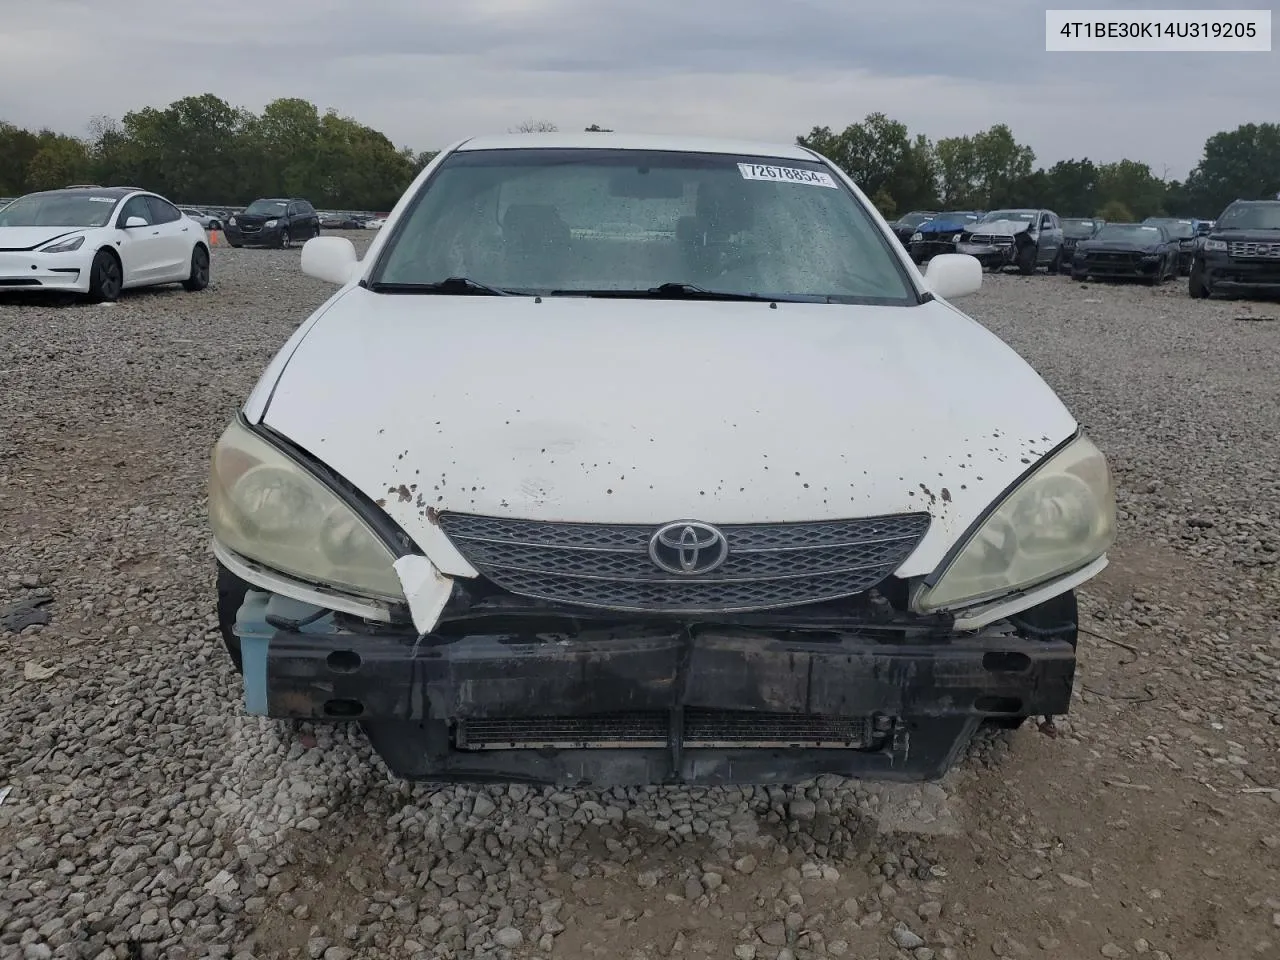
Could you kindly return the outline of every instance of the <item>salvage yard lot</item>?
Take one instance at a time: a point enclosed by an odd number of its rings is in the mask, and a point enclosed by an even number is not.
[[[204,501],[210,447],[272,354],[331,288],[300,274],[298,251],[218,249],[207,292],[141,291],[103,308],[0,299],[0,607],[47,592],[51,623],[0,635],[0,888],[0,957],[452,957],[469,956],[848,958],[1089,957],[1280,958],[1280,457],[1280,304],[1189,300],[1183,281],[1160,288],[1075,283],[1064,277],[991,276],[963,308],[1017,348],[1050,382],[1112,460],[1119,487],[1120,538],[1109,569],[1083,591],[1082,659],[1072,715],[1050,729],[982,737],[941,785],[886,787],[825,779],[799,788],[578,791],[402,785],[389,779],[358,731],[268,722],[240,714],[237,685],[217,637]]]

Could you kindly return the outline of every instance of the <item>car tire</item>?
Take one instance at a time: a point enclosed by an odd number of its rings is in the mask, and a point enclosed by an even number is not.
[[[107,250],[99,250],[92,261],[87,298],[92,303],[114,302],[118,300],[123,288],[123,269],[120,261],[115,254]]]
[[[1211,294],[1211,289],[1203,276],[1203,264],[1199,262],[1194,262],[1191,268],[1188,279],[1188,288],[1189,296],[1196,299],[1208,298]]]
[[[288,228],[282,228],[280,235],[279,244],[279,249],[289,249],[292,244],[292,239]]]
[[[1047,272],[1052,275],[1061,273],[1062,269],[1062,252],[1060,247],[1055,253],[1053,258],[1048,267]]]
[[[217,563],[217,611],[219,628],[226,651],[237,673],[243,673],[243,667],[240,638],[233,632],[237,615],[250,585],[238,577],[220,563]]]
[[[1028,244],[1017,253],[1016,264],[1020,274],[1025,276],[1029,276],[1035,274],[1037,268],[1038,250],[1037,246]]]
[[[204,290],[209,285],[210,277],[210,259],[208,250],[201,245],[196,245],[192,251],[189,277],[183,283],[184,289],[189,292],[198,292]]]

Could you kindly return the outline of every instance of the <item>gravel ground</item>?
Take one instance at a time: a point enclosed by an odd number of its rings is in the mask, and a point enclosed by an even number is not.
[[[1280,305],[1190,301],[1182,282],[1160,289],[993,276],[966,307],[1035,363],[1113,459],[1120,487],[1121,537],[1110,568],[1081,597],[1087,625],[1074,712],[1054,728],[983,737],[942,784],[884,787],[828,778],[796,788],[592,791],[410,786],[391,780],[357,731],[246,719],[215,629],[204,504],[208,449],[270,356],[330,288],[300,275],[297,251],[217,250],[208,292],[140,292],[106,308],[1,300],[0,606],[47,594],[50,623],[0,635],[0,958],[189,958],[576,957],[893,958],[1280,957],[1280,525]]]

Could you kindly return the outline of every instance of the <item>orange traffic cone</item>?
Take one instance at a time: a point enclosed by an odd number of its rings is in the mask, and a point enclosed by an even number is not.
[[[208,230],[207,234],[210,246],[217,246],[221,245],[222,238],[221,235],[221,231],[217,230]]]

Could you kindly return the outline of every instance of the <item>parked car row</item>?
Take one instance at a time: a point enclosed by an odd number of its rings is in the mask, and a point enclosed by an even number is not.
[[[1117,223],[1098,218],[1060,218],[1051,210],[1026,208],[989,211],[912,211],[890,225],[917,265],[945,252],[974,255],[988,271],[1013,266],[1026,276],[1045,266],[1049,272],[1069,273],[1077,281],[1103,277],[1138,279],[1154,285],[1185,275],[1191,297],[1207,297],[1213,292],[1280,294],[1280,201],[1276,200],[1235,200],[1218,219],[1149,217],[1139,223]]]

